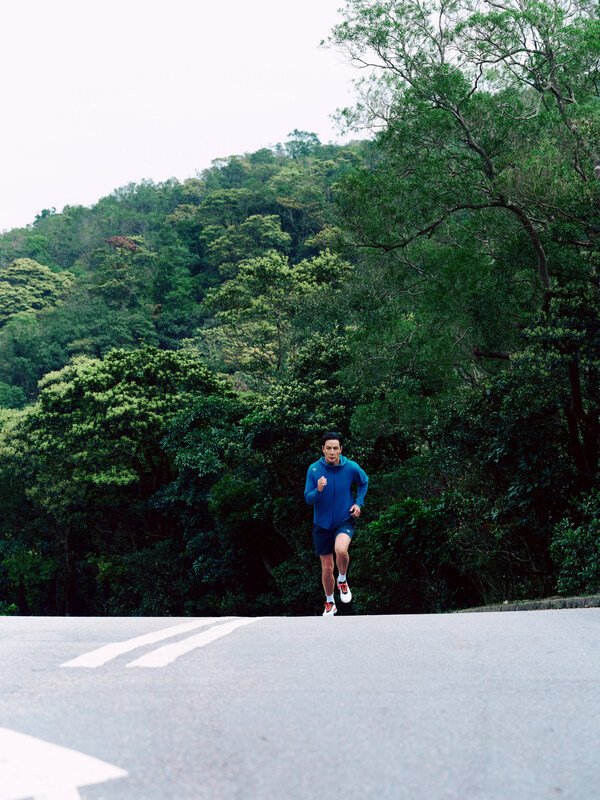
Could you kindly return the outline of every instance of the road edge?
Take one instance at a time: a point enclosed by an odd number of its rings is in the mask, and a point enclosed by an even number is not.
[[[510,611],[524,611],[575,608],[585,608],[600,607],[600,594],[595,595],[568,597],[553,597],[537,600],[522,600],[510,602],[506,601],[501,604],[489,605],[458,610],[456,613],[468,613],[487,612]]]

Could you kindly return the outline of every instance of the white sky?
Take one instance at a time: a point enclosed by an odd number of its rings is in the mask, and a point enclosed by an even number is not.
[[[253,151],[285,140],[293,128],[317,132],[322,142],[343,141],[330,118],[337,108],[352,103],[352,79],[359,75],[338,53],[318,47],[339,17],[340,0],[1,0],[0,23],[3,34],[0,53],[3,117],[0,129],[0,230],[27,224],[44,208],[80,204],[89,205],[129,181],[190,177],[219,157]]]

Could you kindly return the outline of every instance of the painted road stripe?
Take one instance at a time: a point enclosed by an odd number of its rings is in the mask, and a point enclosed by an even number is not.
[[[78,787],[102,783],[110,780],[127,777],[128,773],[117,767],[77,751],[53,744],[35,737],[0,727],[0,800],[22,800],[32,797],[36,800],[80,800]]]
[[[144,646],[152,644],[203,627],[230,619],[229,617],[214,617],[199,619],[156,631],[123,641],[109,644],[83,654],[74,659],[62,664],[61,667],[79,667],[96,668],[123,654]]]
[[[215,627],[205,632],[159,648],[127,664],[126,667],[162,667],[172,662],[182,655],[192,650],[206,645],[231,633],[239,627],[256,622],[262,618],[242,618]]]

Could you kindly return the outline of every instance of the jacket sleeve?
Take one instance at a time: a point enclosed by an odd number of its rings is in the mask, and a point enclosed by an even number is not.
[[[366,493],[367,493],[369,479],[366,473],[356,464],[356,482],[358,485],[355,503],[361,507],[364,505]]]
[[[317,487],[317,482],[314,476],[315,475],[310,466],[307,472],[304,494],[305,502],[309,505],[314,505],[317,500],[319,493]]]

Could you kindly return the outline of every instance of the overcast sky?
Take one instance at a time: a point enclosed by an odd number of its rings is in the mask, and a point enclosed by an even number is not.
[[[344,0],[4,0],[0,6],[0,22],[3,34],[0,62],[3,113],[0,153],[0,230],[27,224],[44,208],[93,203],[119,186],[146,178],[161,181],[170,177],[187,178],[216,158],[251,151],[283,141],[294,128],[316,132],[323,142],[342,140],[329,115],[352,101],[352,80],[358,74],[338,53],[318,47],[337,19]]]

